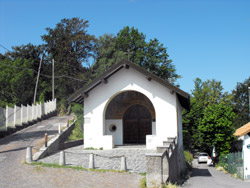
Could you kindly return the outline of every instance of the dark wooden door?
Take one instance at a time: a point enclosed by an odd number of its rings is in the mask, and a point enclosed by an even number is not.
[[[127,110],[124,115],[123,120],[123,143],[126,144],[145,144],[146,142],[146,135],[151,135],[152,133],[152,118],[150,113],[148,109],[142,105],[134,105],[127,109]]]

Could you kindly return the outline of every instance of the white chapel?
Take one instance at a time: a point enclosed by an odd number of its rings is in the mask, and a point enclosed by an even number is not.
[[[119,145],[135,145],[142,144],[148,149],[155,149],[159,146],[163,146],[163,142],[170,138],[176,138],[178,143],[178,147],[183,150],[182,121],[182,109],[184,108],[189,110],[190,106],[190,95],[177,87],[162,79],[154,75],[143,68],[127,60],[123,60],[113,66],[92,82],[71,96],[67,101],[80,103],[84,105],[84,147],[87,148],[91,147],[96,148],[111,149]]]

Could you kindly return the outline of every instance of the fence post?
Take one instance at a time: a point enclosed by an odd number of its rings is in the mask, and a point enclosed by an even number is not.
[[[90,153],[89,158],[89,169],[94,169],[95,168],[94,165],[95,167],[94,162],[94,154],[92,153]]]
[[[21,112],[21,125],[23,125],[23,105],[21,103],[21,110],[20,108]]]
[[[27,103],[26,116],[26,123],[30,122],[29,121],[29,105]]]
[[[61,132],[61,124],[59,124],[58,127],[58,133],[60,136]]]
[[[17,112],[16,103],[14,106],[14,127],[16,127],[16,110]]]
[[[32,103],[31,108],[32,116],[31,117],[31,121],[35,120],[34,119],[34,105]]]
[[[59,165],[61,166],[65,165],[65,152],[63,151],[60,152]]]
[[[119,170],[123,171],[127,171],[126,162],[126,158],[127,157],[123,156],[121,158],[121,169]]]
[[[48,139],[47,137],[47,133],[45,133],[45,138],[44,136],[45,142],[45,147],[47,147],[47,143]]]
[[[33,162],[32,157],[32,146],[28,146],[26,150],[26,162],[28,163],[32,163]]]
[[[8,106],[6,106],[6,131],[8,128]]]

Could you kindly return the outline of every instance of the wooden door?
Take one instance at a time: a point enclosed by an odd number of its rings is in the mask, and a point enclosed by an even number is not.
[[[145,144],[146,142],[146,135],[151,135],[152,133],[152,118],[150,113],[148,109],[142,105],[134,105],[127,109],[128,110],[124,113],[123,122],[123,143],[126,144]]]

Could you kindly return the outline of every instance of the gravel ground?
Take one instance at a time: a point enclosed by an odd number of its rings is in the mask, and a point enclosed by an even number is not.
[[[41,145],[45,132],[50,136],[57,134],[58,124],[65,124],[70,117],[68,116],[63,117],[53,117],[47,120],[42,121],[32,126],[22,130],[10,136],[4,138],[0,140],[0,188],[46,188],[84,188],[135,188],[139,186],[139,182],[142,177],[138,174],[131,173],[97,172],[58,168],[49,168],[24,164],[25,154],[27,145],[37,147]]]

